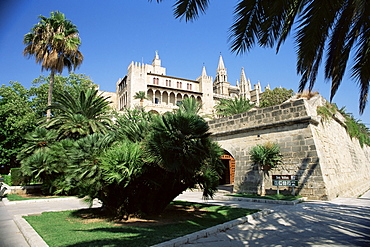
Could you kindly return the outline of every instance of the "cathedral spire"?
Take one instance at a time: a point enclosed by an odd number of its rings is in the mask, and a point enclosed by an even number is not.
[[[217,71],[225,70],[225,68],[223,60],[222,55],[220,54],[218,66]]]

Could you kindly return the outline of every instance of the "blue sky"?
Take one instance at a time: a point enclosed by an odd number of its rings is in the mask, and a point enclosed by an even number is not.
[[[80,49],[84,56],[83,64],[74,72],[88,75],[103,91],[115,91],[115,84],[118,79],[124,76],[131,61],[151,63],[157,49],[163,66],[167,68],[167,75],[195,80],[201,73],[203,63],[206,67],[207,74],[214,77],[216,72],[219,55],[222,54],[228,73],[229,82],[234,85],[240,77],[241,68],[244,67],[247,76],[253,85],[260,81],[263,88],[269,84],[272,89],[280,86],[297,91],[300,78],[296,75],[296,57],[293,40],[289,39],[281,48],[278,54],[272,49],[267,49],[256,47],[249,53],[242,55],[237,55],[230,52],[228,38],[228,30],[233,21],[233,8],[237,1],[212,1],[206,15],[202,15],[199,19],[193,22],[187,22],[178,20],[173,17],[172,8],[174,1],[166,0],[160,4],[146,0],[137,0],[133,1],[123,0],[98,1],[86,0],[3,0],[0,5],[0,83],[8,85],[9,81],[18,81],[28,88],[33,80],[42,74],[47,76],[48,72],[41,72],[41,66],[35,63],[34,59],[27,59],[22,53],[24,46],[22,42],[24,36],[38,21],[38,15],[50,16],[51,11],[59,10],[78,27],[82,44]],[[351,74],[347,73],[338,92],[332,101],[340,107],[346,106],[347,110],[370,125],[370,103],[362,116],[358,116],[358,88],[355,82],[350,79]],[[328,99],[330,94],[330,84],[324,81],[322,69],[314,89]]]

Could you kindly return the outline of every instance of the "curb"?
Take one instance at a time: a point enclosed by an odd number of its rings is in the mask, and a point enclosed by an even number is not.
[[[42,199],[24,200],[14,201],[10,201],[6,198],[3,198],[4,205],[8,205],[23,204],[45,202],[56,201],[60,201],[74,199],[78,197],[64,197],[62,198],[56,198]]]
[[[194,241],[201,238],[211,236],[209,235],[215,234],[219,232],[224,231],[233,227],[237,225],[243,224],[252,220],[255,219],[261,218],[273,212],[274,211],[270,209],[266,209],[259,212],[233,220],[228,222],[211,227],[203,230],[186,235],[181,237],[164,242],[150,247],[174,247],[189,243],[189,242]]]
[[[48,247],[48,245],[46,243],[40,236],[32,227],[23,217],[24,216],[28,216],[28,214],[23,214],[25,215],[14,215],[13,219],[16,224],[26,240],[30,247]]]
[[[295,205],[299,203],[303,202],[307,200],[307,197],[303,197],[292,201],[274,200],[267,199],[249,198],[244,197],[226,196],[217,196],[212,200],[236,201],[245,201],[249,202],[266,203],[274,204],[287,205]]]

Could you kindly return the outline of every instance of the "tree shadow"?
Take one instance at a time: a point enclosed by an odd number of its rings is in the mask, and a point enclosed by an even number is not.
[[[144,246],[152,245],[163,242],[214,226],[240,217],[244,215],[253,213],[259,210],[235,209],[224,206],[194,203],[177,201],[174,205],[180,205],[181,209],[175,214],[172,212],[173,221],[168,222],[168,218],[163,215],[153,218],[154,217],[147,218],[155,224],[146,223],[137,225],[133,223],[118,222],[114,222],[114,226],[93,228],[84,230],[78,229],[72,231],[83,234],[90,233],[103,237],[96,240],[82,241],[69,246]],[[87,216],[90,211],[84,210],[79,210],[72,213],[73,217],[87,219],[95,217],[91,215]],[[117,234],[122,236],[118,239],[116,238]],[[108,235],[113,237],[105,237]],[[95,216],[100,218],[100,215]],[[206,207],[208,212],[205,211]],[[165,221],[160,220],[165,219]]]

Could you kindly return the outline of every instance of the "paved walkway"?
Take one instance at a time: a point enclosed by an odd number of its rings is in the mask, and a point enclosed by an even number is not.
[[[271,208],[273,212],[265,217],[250,221],[232,228],[226,231],[217,233],[205,238],[201,238],[184,245],[182,247],[207,246],[211,247],[266,246],[370,246],[370,190],[361,197],[357,199],[351,198],[338,198],[329,202],[315,201],[302,203],[294,206],[282,205]]]
[[[206,238],[201,238],[185,245],[182,247],[205,246],[291,246],[370,246],[370,191],[359,199],[345,198],[339,198],[330,202],[312,202],[302,203],[295,206],[261,203],[237,201],[210,200],[206,203],[271,210],[273,213],[261,218],[249,221],[225,231],[214,234]],[[29,214],[37,214],[47,211],[57,211],[77,209],[89,207],[85,202],[75,198],[67,199],[38,200],[13,203],[0,202],[0,247],[25,247],[34,246],[40,247],[46,244],[40,239],[35,238],[33,229],[19,223],[20,215]],[[203,202],[200,192],[186,192],[175,199],[197,202]],[[18,224],[14,222],[15,218]]]
[[[21,215],[40,214],[43,212],[52,211],[60,211],[71,210],[90,207],[89,205],[82,200],[72,197],[71,198],[41,199],[37,200],[19,201],[10,202],[5,199],[0,202],[0,247],[28,247],[30,246],[29,242],[31,241],[31,246],[40,247],[45,246],[44,242],[40,239],[33,229],[29,229],[29,225],[20,217]],[[27,237],[28,241],[25,241]]]

